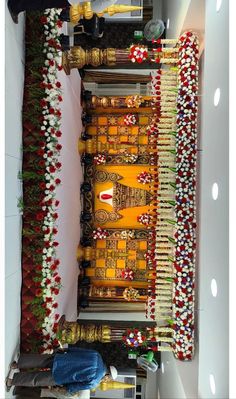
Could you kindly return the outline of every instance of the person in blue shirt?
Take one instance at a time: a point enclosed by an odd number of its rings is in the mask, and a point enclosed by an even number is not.
[[[50,355],[30,354],[21,354],[17,363],[13,364],[15,368],[24,369],[38,368],[36,371],[24,371],[16,372],[12,379],[8,378],[6,383],[9,390],[12,386],[29,386],[33,387],[52,386],[63,386],[66,392],[73,393],[83,390],[96,388],[98,386],[102,379],[115,379],[117,376],[117,371],[114,366],[110,366],[110,373],[105,365],[101,356],[97,351],[83,348],[71,347],[64,352]],[[50,370],[38,370],[46,368]]]

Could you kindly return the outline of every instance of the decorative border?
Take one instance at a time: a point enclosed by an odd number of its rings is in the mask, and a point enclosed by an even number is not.
[[[29,17],[29,24],[34,24],[35,28],[33,32],[29,32],[28,45],[26,49],[26,67],[23,122],[24,130],[24,147],[23,170],[20,176],[24,183],[23,212],[23,243],[22,247],[23,259],[23,270],[31,266],[31,279],[35,283],[31,285],[34,295],[28,296],[28,300],[23,299],[30,308],[33,317],[37,319],[33,335],[36,339],[35,349],[45,353],[50,352],[58,344],[57,335],[59,314],[57,312],[58,305],[57,300],[61,285],[61,278],[58,273],[58,268],[60,261],[56,256],[56,249],[59,244],[55,238],[57,231],[56,223],[58,216],[57,210],[59,203],[54,192],[61,181],[57,176],[62,166],[59,160],[60,152],[62,147],[58,140],[62,134],[60,130],[61,118],[60,104],[62,100],[61,84],[57,77],[58,70],[62,70],[61,61],[62,54],[59,39],[60,30],[62,23],[59,19],[61,9],[48,9],[43,16],[36,14]],[[26,347],[28,343],[23,342],[22,346]],[[27,282],[23,281],[23,288]],[[23,320],[25,316],[23,312]]]
[[[175,235],[176,245],[174,266],[176,272],[176,276],[174,280],[174,296],[173,303],[174,335],[175,343],[173,346],[175,356],[182,360],[191,360],[194,352],[194,286],[195,264],[196,236],[196,173],[197,151],[197,111],[198,99],[197,95],[198,91],[198,38],[193,32],[186,32],[179,39],[179,64],[177,108],[178,108],[177,123],[176,148],[177,153],[176,160],[176,203],[175,210],[177,221],[177,227]]]

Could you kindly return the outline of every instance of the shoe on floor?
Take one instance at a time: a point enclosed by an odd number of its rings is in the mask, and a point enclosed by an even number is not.
[[[8,9],[12,19],[15,24],[18,24],[18,14],[15,12],[13,10],[11,6],[9,0],[8,2]]]
[[[13,384],[13,379],[9,377],[9,374],[6,379],[6,390],[8,393],[11,389],[13,385],[12,382]]]

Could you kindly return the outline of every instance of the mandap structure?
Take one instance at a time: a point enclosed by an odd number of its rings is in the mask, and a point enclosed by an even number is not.
[[[134,45],[129,49],[85,50],[78,46],[62,54],[59,39],[61,24],[58,12],[48,10],[40,19],[41,24],[35,25],[34,20],[28,21],[30,31],[26,58],[27,68],[26,72],[23,121],[24,159],[22,177],[24,182],[23,247],[23,274],[21,335],[22,349],[28,352],[30,345],[29,340],[33,335],[41,353],[58,345],[58,338],[72,342],[76,338],[85,337],[90,340],[99,336],[102,342],[123,341],[127,347],[147,347],[157,351],[172,351],[179,360],[190,360],[194,353],[194,277],[196,250],[196,186],[198,71],[198,39],[194,32],[186,32],[178,39],[169,40],[165,39],[154,40],[151,49],[141,45]],[[84,117],[85,131],[78,145],[83,160],[84,180],[81,190],[83,197],[83,210],[80,221],[83,234],[78,250],[78,259],[89,283],[88,293],[89,305],[85,310],[89,312],[146,312],[147,319],[156,323],[141,330],[133,328],[125,329],[105,326],[103,331],[80,329],[75,325],[63,324],[58,335],[58,318],[56,298],[61,288],[61,279],[58,274],[57,243],[55,239],[58,202],[55,197],[56,186],[61,183],[57,175],[62,166],[59,161],[61,146],[58,142],[61,121],[60,102],[64,99],[56,72],[64,67],[67,74],[73,68],[80,68],[88,63],[94,66],[105,64],[123,65],[128,62],[139,63],[148,62],[152,67],[162,65],[151,74],[152,96],[104,97],[90,96],[84,100]],[[40,72],[30,73],[37,67]],[[34,118],[30,113],[35,106]],[[32,322],[35,330],[32,335]]]
[[[194,269],[196,245],[196,220],[195,205],[197,138],[196,130],[198,78],[198,40],[194,32],[186,32],[177,40],[169,40],[165,39],[153,41],[153,47],[151,51],[143,46],[133,45],[130,50],[113,50],[112,55],[114,62],[121,63],[128,59],[134,62],[155,62],[163,64],[161,69],[156,70],[151,76],[152,96],[100,97],[93,96],[86,102],[88,119],[85,140],[79,142],[79,151],[83,154],[84,168],[84,183],[82,187],[84,208],[81,218],[83,233],[82,245],[78,250],[78,256],[90,282],[88,311],[144,311],[145,306],[146,317],[157,323],[154,335],[148,340],[155,344],[155,351],[172,351],[178,359],[187,360],[192,358],[194,351]],[[68,55],[72,67],[75,67],[73,56]],[[94,50],[87,58],[91,64]],[[74,54],[77,48],[69,51]],[[109,59],[107,51],[105,59]]]

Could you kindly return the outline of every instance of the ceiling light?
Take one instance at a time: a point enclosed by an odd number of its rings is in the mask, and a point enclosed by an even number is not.
[[[163,374],[164,374],[165,368],[164,367],[164,363],[162,361],[161,368]]]
[[[166,29],[169,29],[170,21],[170,19],[168,17],[166,24]]]
[[[220,95],[221,93],[219,88],[218,87],[215,91],[214,96],[214,106],[218,106],[220,99]]]
[[[216,0],[216,12],[219,12],[220,9],[222,4],[222,0]]]
[[[212,196],[213,200],[217,200],[219,191],[218,186],[217,182],[216,184],[215,182],[212,186]]]
[[[212,279],[211,282],[211,290],[213,297],[216,297],[217,295],[217,283],[215,279]]]
[[[209,378],[210,386],[212,394],[215,395],[216,389],[215,383],[215,379],[212,373],[211,375],[210,373]]]

